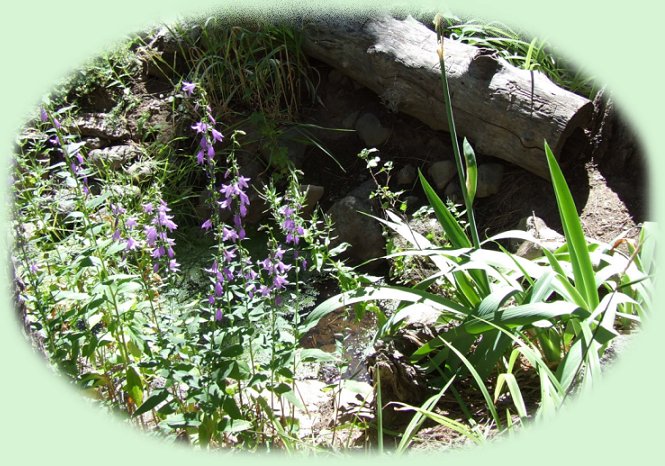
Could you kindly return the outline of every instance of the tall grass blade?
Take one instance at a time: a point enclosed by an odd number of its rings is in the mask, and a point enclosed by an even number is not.
[[[417,411],[407,426],[397,447],[396,452],[398,454],[402,454],[411,443],[414,435],[420,428],[427,417],[423,412],[431,412],[432,410],[454,381],[456,376],[452,376],[449,380],[439,392],[426,400],[420,408],[422,412]],[[399,410],[407,408],[410,409],[407,405],[402,405],[405,407]]]
[[[436,217],[444,231],[446,237],[454,248],[470,248],[472,244],[463,229],[431,186],[419,170],[419,178],[423,189],[430,205],[433,209]]]
[[[599,301],[598,291],[596,286],[594,273],[586,241],[579,216],[570,191],[559,166],[547,142],[544,143],[545,151],[565,237],[568,247],[575,280],[575,287],[584,298],[587,310],[595,309]]]
[[[502,424],[495,405],[489,392],[483,380],[474,367],[464,355],[460,351],[447,341],[441,338],[441,342],[445,344],[450,350],[456,354],[466,367],[474,379],[484,398],[486,404],[498,429],[502,430]]]

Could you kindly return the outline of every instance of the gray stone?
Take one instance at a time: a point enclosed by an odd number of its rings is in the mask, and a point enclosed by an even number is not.
[[[409,195],[404,198],[404,202],[406,203],[407,209],[407,213],[411,213],[415,211],[419,206],[420,202],[420,198],[414,195]]]
[[[87,159],[90,163],[99,168],[107,167],[114,170],[121,169],[122,165],[136,159],[141,155],[141,151],[137,146],[131,145],[117,145],[98,149],[94,149],[89,152]]]
[[[237,155],[240,175],[249,178],[252,182],[259,178],[260,174],[265,171],[266,167],[265,164],[256,153],[242,151],[238,151]]]
[[[459,184],[455,179],[455,181],[448,183],[444,191],[444,196],[454,203],[457,204],[463,204],[463,195]]]
[[[376,190],[376,184],[373,179],[369,178],[348,193],[348,195],[356,197],[364,201],[370,201],[370,197],[372,193]]]
[[[416,168],[409,164],[407,164],[398,171],[396,175],[396,181],[397,185],[402,186],[409,186],[413,185],[417,177],[417,172]]]
[[[135,182],[141,183],[145,182],[152,178],[155,173],[157,166],[153,161],[148,160],[146,161],[141,161],[134,163],[127,168],[125,172],[134,179]]]
[[[266,202],[257,191],[250,186],[250,188],[247,193],[250,202],[245,220],[246,224],[256,224],[263,220],[268,214],[268,209],[269,207]],[[254,181],[255,182],[251,184],[256,187],[259,191],[263,191],[264,185],[264,181],[259,179]]]
[[[78,118],[74,120],[74,124],[82,138],[98,138],[110,141],[119,141],[130,139],[130,134],[125,125],[124,119],[116,118],[111,119],[104,113],[90,113],[83,114]]]
[[[103,146],[103,144],[99,137],[95,137],[91,138],[84,139],[85,143],[85,147],[89,150],[101,149]]]
[[[390,135],[390,130],[382,126],[380,121],[373,113],[365,113],[359,117],[355,124],[355,128],[358,132],[359,137],[362,140],[366,147],[371,148],[380,146],[387,140]]]
[[[347,129],[354,129],[359,116],[359,111],[355,111],[346,116],[342,122],[342,128]]]
[[[279,144],[286,148],[288,160],[298,169],[301,168],[304,162],[305,154],[307,147],[307,142],[306,138],[300,130],[296,127],[292,127],[282,133],[278,139]]]
[[[446,160],[442,161],[437,161],[431,165],[428,171],[433,186],[438,190],[443,190],[456,173],[455,163],[450,160]]]
[[[282,166],[283,164],[290,163],[297,169],[301,168],[304,162],[305,154],[307,147],[307,139],[297,127],[292,127],[281,133],[273,144],[266,144],[262,142],[260,148],[260,152],[266,162],[277,168],[287,168]]]
[[[328,212],[334,224],[334,232],[335,238],[332,242],[335,246],[344,242],[351,246],[343,253],[352,263],[359,264],[371,259],[379,258],[385,255],[385,240],[382,233],[382,229],[379,223],[363,213],[373,213],[370,202],[353,195],[348,195],[335,203]]]
[[[562,246],[565,242],[564,236],[548,227],[543,220],[533,215],[521,219],[518,224],[517,229],[523,230],[534,236],[540,243],[540,245],[529,241],[513,241],[511,245],[514,250],[516,255],[528,259],[533,259],[543,255],[542,248],[543,246],[552,252]]]
[[[488,197],[499,192],[503,176],[504,169],[503,165],[496,163],[486,163],[478,166],[478,181],[477,185],[476,198],[483,198]]]
[[[304,185],[300,187],[300,188],[303,193],[305,193],[305,197],[304,204],[302,210],[302,216],[306,218],[310,216],[319,200],[321,199],[325,192],[325,188],[321,186],[313,185]]]
[[[133,185],[121,184],[112,184],[105,186],[104,191],[110,192],[113,196],[125,198],[128,197],[133,197],[138,198],[141,194],[141,189],[137,186]]]

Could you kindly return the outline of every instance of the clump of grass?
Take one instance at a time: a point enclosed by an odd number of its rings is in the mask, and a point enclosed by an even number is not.
[[[592,99],[599,89],[594,79],[580,69],[576,69],[571,63],[564,59],[560,55],[545,38],[533,37],[528,34],[498,22],[451,16],[442,17],[446,24],[446,37],[472,45],[493,50],[510,63],[522,69],[538,71],[542,72],[558,85],[571,91]]]

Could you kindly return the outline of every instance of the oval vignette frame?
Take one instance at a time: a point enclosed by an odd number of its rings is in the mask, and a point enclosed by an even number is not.
[[[6,362],[3,373],[2,398],[8,407],[2,427],[4,456],[9,459],[47,460],[52,464],[76,464],[93,460],[102,464],[114,464],[121,461],[179,464],[193,459],[204,464],[220,460],[219,456],[165,445],[137,432],[114,419],[108,419],[85,403],[80,395],[56,379],[25,343],[11,312],[5,312],[0,341]],[[462,464],[476,464],[484,460],[507,464],[521,457],[543,464],[558,464],[564,456],[580,462],[591,458],[613,464],[628,461],[637,453],[647,454],[657,449],[659,419],[665,410],[657,401],[656,389],[663,383],[662,373],[649,373],[648,355],[656,349],[656,331],[663,326],[663,317],[655,315],[608,376],[603,385],[574,403],[551,423],[494,445],[457,453],[449,457]],[[193,1],[185,11],[182,4],[171,0],[138,2],[120,0],[102,5],[95,12],[82,1],[56,6],[38,2],[22,2],[5,8],[2,45],[8,49],[9,65],[3,74],[3,90],[10,94],[2,113],[4,153],[11,154],[14,134],[40,99],[57,80],[86,59],[129,33],[158,22],[167,22],[176,17],[202,12],[219,5],[213,1]],[[651,48],[641,47],[620,31],[624,14],[617,9],[607,9],[597,0],[583,4],[569,0],[560,1],[548,11],[535,11],[527,0],[509,0],[497,5],[479,0],[470,2],[450,1],[443,8],[496,20],[546,36],[563,52],[573,52],[570,57],[577,63],[590,63],[589,70],[617,94],[618,104],[634,126],[649,158],[649,167],[661,174],[664,162],[654,160],[659,116],[656,112],[665,99],[648,91],[657,88],[658,63],[650,58]],[[634,17],[640,21],[640,37],[647,45],[657,40],[657,14],[641,9]],[[406,2],[360,0],[364,7],[435,8],[440,2],[418,0],[411,6]],[[251,2],[252,6],[268,9],[279,4],[296,5],[300,2],[265,2]],[[240,455],[233,458],[242,461],[263,461],[262,456]],[[661,207],[652,202],[652,216],[661,221]],[[9,292],[6,286],[3,292],[5,310],[11,309]],[[652,182],[651,199],[661,197],[660,187]],[[357,7],[359,2],[337,1],[336,5]],[[295,461],[287,457],[271,456],[270,461]],[[2,212],[4,223],[8,214],[5,202]],[[7,270],[3,270],[3,283],[8,283]],[[313,8],[327,8],[322,1]],[[365,462],[376,457],[357,458]],[[637,72],[645,73],[636,80]]]

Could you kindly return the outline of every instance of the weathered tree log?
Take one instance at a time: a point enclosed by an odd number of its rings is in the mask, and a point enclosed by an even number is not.
[[[519,69],[487,50],[446,39],[444,43],[445,60],[458,135],[467,138],[477,152],[506,160],[545,178],[549,177],[544,150],[545,140],[558,158],[564,156],[566,142],[574,132],[578,132],[588,124],[593,112],[593,105],[589,100],[560,88],[539,72]],[[345,18],[308,20],[303,26],[305,38],[303,48],[307,54],[332,66],[378,94],[384,103],[423,122],[434,129],[448,131],[448,125],[444,107],[435,33],[411,17],[403,20],[386,16],[375,19]]]

